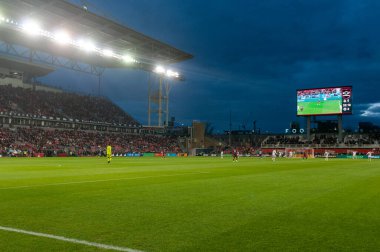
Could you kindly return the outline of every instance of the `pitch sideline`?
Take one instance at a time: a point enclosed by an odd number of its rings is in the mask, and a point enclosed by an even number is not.
[[[0,230],[17,233],[46,238],[58,240],[76,244],[80,244],[84,245],[98,248],[102,249],[118,251],[131,252],[142,252],[144,251],[129,248],[125,247],[121,247],[112,245],[104,244],[93,242],[64,237],[65,236],[59,236],[55,235],[36,232],[30,231],[14,228],[2,226],[0,226]]]

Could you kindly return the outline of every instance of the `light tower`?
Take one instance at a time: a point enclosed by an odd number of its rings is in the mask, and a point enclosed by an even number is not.
[[[170,81],[175,80],[180,80],[180,76],[179,73],[161,66],[157,66],[154,70],[154,74],[149,76],[148,87],[148,126],[168,126],[169,118],[169,94],[171,89],[171,85]],[[156,114],[157,124],[154,124],[152,118]],[[165,113],[165,125],[163,122],[163,116]]]

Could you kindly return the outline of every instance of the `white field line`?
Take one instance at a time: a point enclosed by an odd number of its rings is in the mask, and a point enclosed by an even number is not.
[[[78,184],[92,183],[103,182],[115,181],[130,180],[142,179],[153,178],[166,177],[181,176],[199,174],[207,174],[210,172],[195,172],[193,173],[189,173],[173,174],[167,175],[151,176],[124,178],[108,179],[100,180],[80,181],[71,182],[55,183],[48,184],[32,185],[18,186],[10,187],[6,187],[0,188],[0,190],[13,189],[31,188],[36,187],[55,186],[65,185]]]
[[[70,243],[81,244],[88,246],[95,247],[102,249],[118,251],[135,252],[142,252],[141,250],[137,250],[129,248],[110,245],[92,242],[70,238],[55,235],[36,232],[19,229],[9,227],[1,226],[0,225],[0,230],[17,233],[46,238],[58,240],[68,242]]]

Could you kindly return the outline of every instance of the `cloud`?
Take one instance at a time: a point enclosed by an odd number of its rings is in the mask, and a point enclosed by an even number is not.
[[[171,116],[175,116],[178,121],[191,123],[192,118],[212,122],[217,129],[229,129],[229,111],[233,114],[232,120],[238,124],[255,120],[262,129],[281,132],[293,120],[304,121],[296,116],[296,105],[295,90],[300,88],[349,85],[353,86],[354,114],[345,118],[345,123],[356,124],[363,119],[380,123],[380,105],[378,91],[380,64],[380,33],[374,32],[380,24],[380,17],[378,13],[380,1],[368,0],[311,0],[307,1],[293,0],[282,1],[278,0],[252,1],[236,0],[232,6],[229,1],[203,0],[182,1],[174,0],[159,1],[143,0],[138,1],[118,0],[111,1],[93,0],[89,10],[95,11],[93,7],[123,24],[136,30],[194,55],[194,59],[172,66],[186,77],[186,81],[176,84],[171,91],[169,108]],[[131,70],[107,70],[102,78],[101,94],[111,99],[133,116],[145,124],[147,119],[147,95],[148,79],[146,73],[136,73]],[[61,74],[57,72],[49,76],[47,83],[56,83],[70,90],[77,90],[98,95],[98,83],[96,79],[74,74]],[[80,0],[69,0],[80,5]]]
[[[363,117],[380,117],[380,102],[376,102],[378,103],[365,104],[361,106],[366,106],[366,108],[365,109],[360,111],[361,112],[360,116]]]

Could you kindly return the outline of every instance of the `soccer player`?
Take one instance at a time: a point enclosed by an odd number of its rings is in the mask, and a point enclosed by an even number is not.
[[[328,161],[329,156],[329,152],[326,150],[324,154],[325,158],[325,161]]]
[[[307,151],[305,150],[304,149],[303,158],[303,159],[307,159],[308,157]]]
[[[233,158],[233,162],[236,162],[234,161],[238,162],[238,153],[236,149],[234,149],[232,154]]]
[[[274,149],[273,148],[272,155],[272,161],[274,162],[276,159],[277,151]]]
[[[372,161],[373,155],[372,157],[373,152],[370,151],[366,154],[368,158],[368,161]]]
[[[112,147],[109,145],[107,145],[106,149],[107,161],[109,165],[112,159]]]
[[[222,160],[224,156],[224,154],[223,149],[220,154],[221,158]]]
[[[356,159],[357,157],[356,156],[357,152],[355,151],[353,151],[352,154],[352,159]]]

